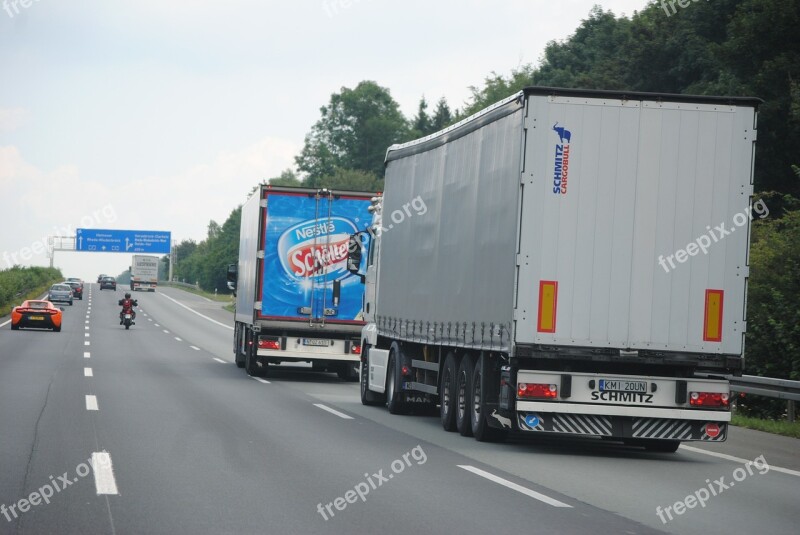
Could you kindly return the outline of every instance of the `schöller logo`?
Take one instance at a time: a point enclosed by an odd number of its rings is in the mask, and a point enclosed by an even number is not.
[[[553,179],[553,193],[563,195],[567,193],[568,177],[571,132],[563,127],[559,127],[557,122],[552,128],[558,135],[560,139],[560,143],[555,145],[554,181]]]

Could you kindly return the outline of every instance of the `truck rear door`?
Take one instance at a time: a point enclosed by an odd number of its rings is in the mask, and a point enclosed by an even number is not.
[[[519,272],[515,336],[518,343],[732,354],[741,354],[746,282],[751,186],[751,163],[755,138],[754,108],[733,105],[537,95],[529,97],[520,233]],[[723,224],[728,234],[713,230]]]

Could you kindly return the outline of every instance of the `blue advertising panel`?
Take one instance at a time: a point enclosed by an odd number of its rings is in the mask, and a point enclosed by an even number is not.
[[[169,254],[171,241],[171,233],[167,231],[120,230],[80,228],[76,232],[76,250],[90,252],[139,253]]]
[[[264,317],[287,319],[320,319],[324,317],[326,321],[362,321],[362,297],[365,289],[359,277],[346,271],[349,235],[368,228],[372,218],[368,209],[371,203],[369,199],[349,197],[334,198],[330,205],[327,197],[320,200],[304,195],[273,192],[267,196],[265,244],[262,280],[261,312]],[[337,279],[341,285],[339,301],[334,303],[333,288]],[[367,249],[370,241],[366,234],[362,241]]]

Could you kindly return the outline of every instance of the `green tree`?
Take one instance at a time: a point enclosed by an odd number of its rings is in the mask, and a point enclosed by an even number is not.
[[[372,173],[359,170],[347,169],[340,168],[335,170],[332,175],[323,177],[317,180],[313,180],[309,179],[305,185],[311,187],[371,192],[381,191],[383,188],[383,180]]]
[[[383,176],[383,162],[386,149],[392,144],[407,139],[409,130],[408,123],[388,90],[371,81],[363,81],[354,89],[343,87],[341,92],[332,94],[329,104],[320,109],[321,117],[306,137],[304,146],[296,161],[299,170],[307,175],[312,182],[326,176],[333,176],[337,168],[354,169],[373,173],[377,176]]]
[[[414,137],[422,137],[428,135],[433,132],[431,119],[427,112],[428,104],[424,96],[423,96],[419,102],[417,115],[413,118],[413,131],[411,135]]]
[[[434,132],[440,131],[453,123],[453,116],[450,108],[447,103],[446,99],[443,96],[438,102],[433,114],[431,121],[431,131]]]
[[[278,177],[269,179],[268,182],[270,185],[279,186],[285,186],[298,187],[303,185],[302,182],[294,171],[290,169],[286,169]]]

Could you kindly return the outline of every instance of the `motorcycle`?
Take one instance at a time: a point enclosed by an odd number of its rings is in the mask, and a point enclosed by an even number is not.
[[[132,309],[124,309],[122,314],[123,324],[126,330],[129,330],[131,325],[136,324],[133,320],[133,313]],[[138,306],[138,301],[134,300],[132,302],[133,306]],[[118,305],[122,306],[124,300],[119,300]]]

